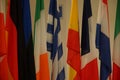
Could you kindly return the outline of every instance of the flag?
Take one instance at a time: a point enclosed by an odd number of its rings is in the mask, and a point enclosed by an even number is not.
[[[69,70],[69,80],[80,80],[80,71],[81,67],[80,69],[81,64],[80,57],[80,45],[79,30],[79,26],[78,11],[78,0],[72,0],[72,5],[71,3],[72,7],[71,5],[70,21],[68,31],[68,38],[67,43],[68,51],[67,62],[70,67]]]
[[[50,80],[49,68],[48,59],[48,54],[46,44],[47,39],[46,35],[47,37],[46,30],[45,16],[44,1],[45,0],[36,0],[36,6],[35,19],[34,34],[34,54],[35,62],[36,76],[36,80]]]
[[[6,27],[8,34],[8,40],[7,44],[8,42],[7,47],[8,51],[7,52],[7,57],[8,65],[9,71],[8,69],[9,75],[8,76],[10,80],[18,80],[18,65],[17,50],[17,31],[15,22],[16,22],[15,18],[17,17],[12,17],[17,15],[13,15],[12,12],[13,12],[12,8],[16,9],[17,8],[12,6],[14,6],[12,2],[14,0],[8,0],[7,4],[8,3],[7,11],[6,20]]]
[[[35,80],[34,60],[33,51],[32,37],[31,30],[31,26],[29,10],[29,1],[23,0],[25,1],[17,0],[18,1],[14,0],[8,0],[8,5],[7,20],[7,24],[6,22],[8,33],[8,65],[10,69],[11,76],[12,76],[11,78],[15,80],[25,80],[23,79],[31,80],[29,79]],[[19,77],[18,75],[19,72]]]
[[[5,31],[6,33],[5,24],[5,20],[4,22],[5,18],[4,15],[5,17],[5,10],[4,12],[5,8],[5,0],[0,0],[0,80],[8,80],[8,71],[7,58],[7,45],[6,41],[7,42],[6,38],[6,34]]]
[[[117,7],[116,18],[115,27],[114,40],[114,49],[113,52],[114,50],[113,55],[113,80],[120,80],[120,61],[119,63],[120,59],[120,0],[118,0],[117,3]]]
[[[0,56],[7,54],[6,53],[6,46],[5,33],[5,29],[4,16],[4,6],[5,8],[4,2],[6,1],[0,0]]]
[[[107,0],[100,0],[99,4],[98,15],[97,21],[97,25],[96,30],[97,28],[96,33],[96,49],[97,47],[99,51],[100,65],[100,80],[107,80],[107,79],[111,72],[111,57],[110,48],[110,44],[109,33],[110,35],[109,30],[109,21],[108,8],[108,4]]]
[[[50,57],[52,62],[51,79],[54,80],[65,80],[65,76],[64,61],[65,63],[64,59],[63,50],[61,36],[61,27],[60,20],[62,16],[62,7],[59,2],[59,0],[50,0],[50,3],[48,17],[47,32],[47,49],[50,53]]]
[[[21,9],[22,15],[21,14],[22,18],[20,18],[20,16],[19,14],[18,19],[20,19],[22,20],[21,25],[22,23],[21,28],[22,29],[18,28],[18,38],[23,40],[24,41],[19,41],[20,45],[19,46],[19,50],[21,47],[21,51],[19,51],[19,56],[18,55],[20,64],[21,67],[19,67],[19,72],[23,71],[23,73],[20,73],[20,75],[19,79],[21,80],[25,79],[30,80],[36,80],[35,71],[34,55],[34,49],[32,35],[32,31],[31,20],[30,7],[30,3],[29,1],[31,0],[21,0],[23,1],[19,0],[22,2],[18,3],[19,4],[21,3],[22,10],[21,8],[19,8],[17,9],[19,10]],[[23,53],[21,52],[23,49]],[[19,57],[20,55],[23,57]],[[22,47],[21,45],[22,43]]]
[[[94,36],[93,33],[93,27],[91,21],[92,17],[91,4],[90,0],[84,0],[83,14],[82,19],[82,29],[81,44],[81,80],[99,80],[98,74],[98,70],[97,57],[96,53],[94,51],[95,47],[93,46],[95,45],[93,37]],[[92,71],[92,75],[91,73]]]

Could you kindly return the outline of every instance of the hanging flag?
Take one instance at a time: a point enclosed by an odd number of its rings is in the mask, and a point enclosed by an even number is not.
[[[17,34],[16,23],[15,25],[16,21],[15,19],[17,18],[12,16],[17,16],[11,13],[13,13],[13,7],[15,9],[17,8],[12,6],[14,6],[12,2],[13,1],[15,0],[8,0],[7,4],[8,4],[7,10],[6,23],[6,28],[8,32],[8,42],[7,46],[8,48],[7,57],[9,72],[8,70],[9,75],[8,73],[9,80],[18,80],[18,66],[17,51]]]
[[[6,32],[5,27],[4,17],[5,15],[4,16],[5,12],[4,9],[5,11],[5,0],[0,0],[0,80],[8,80],[8,71],[7,58],[7,48],[6,37],[5,30]]]
[[[70,20],[68,32],[68,39],[67,43],[68,51],[67,63],[68,63],[70,67],[69,70],[69,80],[80,80],[80,67],[81,63],[80,58],[80,45],[79,30],[79,26],[78,11],[78,0],[72,0],[71,12],[70,16]]]
[[[97,27],[96,34],[96,47],[98,48],[99,52],[99,57],[101,62],[100,63],[100,80],[107,80],[107,79],[111,72],[111,59],[110,46],[110,42],[109,35],[110,37],[109,33],[110,35],[109,28],[109,21],[108,8],[108,4],[107,0],[100,0],[99,4],[98,15],[97,21],[97,25],[96,29]]]
[[[0,0],[0,56],[2,56],[6,54],[6,46],[5,33],[5,29],[4,16],[4,10],[3,10],[5,6],[4,3],[4,1],[2,0]]]
[[[65,73],[64,64],[65,60],[64,62],[63,50],[61,38],[61,27],[60,20],[62,16],[62,6],[60,6],[59,0],[50,0],[49,12],[48,17],[47,33],[47,49],[50,53],[50,55],[52,62],[52,68],[51,79],[54,80],[65,80]]]
[[[113,59],[113,80],[120,80],[120,61],[119,63],[120,59],[120,0],[117,1],[117,6],[116,19],[115,28],[114,41],[114,46]]]
[[[19,67],[20,77],[19,79],[21,80],[25,79],[30,80],[36,80],[35,71],[34,55],[34,49],[32,36],[32,32],[31,19],[30,8],[30,4],[29,0],[22,0],[22,1],[20,0],[22,5],[21,8],[22,6],[22,16],[21,14],[22,18],[21,17],[22,22],[20,22],[24,24],[22,25],[21,26],[21,30],[19,27],[18,32],[18,36],[20,40],[22,37],[23,41],[18,41],[23,45],[18,48],[21,48],[23,50],[23,54],[22,52],[19,52],[19,56],[18,55],[19,59],[19,61],[21,65],[20,66],[22,67]],[[23,55],[21,56],[23,57],[19,57],[21,54]],[[23,73],[20,72],[22,69]],[[18,19],[20,19],[19,16]],[[19,2],[18,4],[20,4]]]
[[[35,61],[36,75],[36,80],[50,80],[49,67],[48,60],[48,56],[46,44],[47,39],[46,35],[47,37],[46,30],[45,16],[44,1],[45,0],[36,0],[36,8],[35,19],[34,34],[34,55]]]
[[[81,80],[99,80],[98,74],[98,70],[97,57],[96,53],[94,51],[95,47],[94,46],[94,41],[93,37],[94,39],[93,35],[94,37],[93,32],[93,26],[90,24],[92,24],[91,21],[92,17],[91,4],[90,0],[84,0],[83,14],[82,23],[82,29],[81,44]],[[92,71],[92,75],[91,73]]]

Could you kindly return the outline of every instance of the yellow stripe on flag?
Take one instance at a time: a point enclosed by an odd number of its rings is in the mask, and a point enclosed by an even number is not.
[[[79,28],[77,27],[79,26],[78,23],[78,4],[77,6],[78,1],[76,0],[72,0],[71,15],[70,20],[70,24],[69,28],[74,30],[78,32]]]

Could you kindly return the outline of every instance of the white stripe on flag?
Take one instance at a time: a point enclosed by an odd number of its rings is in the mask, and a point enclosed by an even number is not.
[[[113,56],[114,56],[113,59],[116,65],[117,64],[120,68],[120,32],[115,39],[114,43],[115,41],[114,46],[114,51]],[[116,55],[114,55],[114,54],[115,54]]]

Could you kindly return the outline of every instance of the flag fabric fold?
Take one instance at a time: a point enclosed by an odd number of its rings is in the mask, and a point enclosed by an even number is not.
[[[71,8],[70,19],[68,31],[68,38],[67,43],[68,51],[67,62],[70,67],[69,72],[69,80],[80,80],[80,68],[81,70],[80,65],[81,65],[80,56],[80,45],[79,30],[79,26],[78,11],[78,0],[72,0],[72,2],[71,6],[72,4]]]
[[[11,79],[16,80],[22,80],[27,79],[31,80],[29,79],[35,80],[34,60],[33,51],[32,35],[31,28],[31,22],[30,13],[29,4],[29,0],[8,0],[8,7],[6,26],[8,27],[6,27],[8,31],[8,66],[10,70],[9,71]]]
[[[113,79],[111,80],[119,80],[120,78],[119,73],[120,75],[120,61],[119,63],[120,59],[120,14],[119,16],[120,12],[120,0],[117,1],[117,5],[116,18],[115,26],[114,39],[114,44],[113,57]]]
[[[4,0],[0,0],[0,80],[8,80],[8,70],[7,57],[7,39],[6,36],[7,38],[6,34],[5,23],[5,10],[4,12],[5,8],[5,1]]]
[[[98,67],[97,60],[97,56],[94,50],[95,49],[94,44],[95,46],[94,40],[93,29],[91,19],[92,21],[92,15],[91,4],[90,0],[84,0],[83,14],[82,21],[82,29],[81,44],[81,80],[99,80],[98,73]],[[94,71],[93,69],[94,67]],[[92,75],[91,73],[92,71]]]
[[[35,62],[36,76],[36,80],[50,80],[50,78],[49,65],[48,60],[48,54],[46,44],[47,39],[46,35],[47,37],[46,31],[46,27],[45,16],[44,1],[45,0],[36,0],[36,7],[35,18],[34,33],[34,54]]]
[[[4,6],[5,2],[6,1],[0,0],[0,56],[2,56],[6,54],[6,46],[5,33],[5,24],[4,19],[5,21],[4,16],[5,16],[4,12],[5,4]]]
[[[8,50],[7,53],[8,68],[10,69],[8,69],[9,75],[8,76],[10,80],[18,80],[18,65],[17,50],[17,31],[15,21],[16,23],[15,18],[17,17],[13,17],[12,11],[13,12],[12,8],[14,5],[12,3],[13,0],[8,0],[7,14],[6,17],[6,28],[8,32],[8,40],[7,44],[8,42],[7,47]]]
[[[17,18],[22,20],[21,25],[22,23],[21,28],[22,29],[18,28],[18,36],[20,40],[21,38],[24,40],[19,42],[21,43],[20,46],[22,43],[22,46],[21,46],[24,53],[20,52],[19,56],[18,55],[19,59],[19,61],[21,61],[20,63],[22,67],[20,68],[18,68],[24,70],[20,77],[21,79],[19,80],[22,80],[21,76],[22,77],[24,78],[22,79],[32,80],[36,80],[35,71],[34,55],[34,48],[33,44],[32,31],[31,19],[30,6],[30,0],[20,0],[21,2],[19,3],[17,4],[20,4],[21,3],[22,11],[21,10],[22,14],[22,18],[19,17]],[[20,57],[19,57],[21,54],[24,56]],[[20,72],[22,70],[19,70],[19,71]],[[18,8],[19,10],[21,9],[19,8]],[[23,35],[20,34],[24,33],[23,34]],[[23,59],[23,64],[22,62]]]
[[[109,21],[108,8],[108,4],[107,0],[98,0],[100,1],[99,3],[98,16],[97,20],[96,35],[96,48],[98,48],[99,52],[100,66],[100,80],[107,80],[107,79],[111,72],[111,59],[110,44],[110,37],[109,33],[110,35],[109,28]]]
[[[52,62],[51,79],[54,80],[65,80],[65,74],[64,63],[64,59],[63,50],[61,36],[61,27],[60,20],[62,16],[62,6],[60,6],[59,1],[61,0],[50,0],[49,10],[48,17],[47,32],[47,49],[50,53],[50,57]]]

